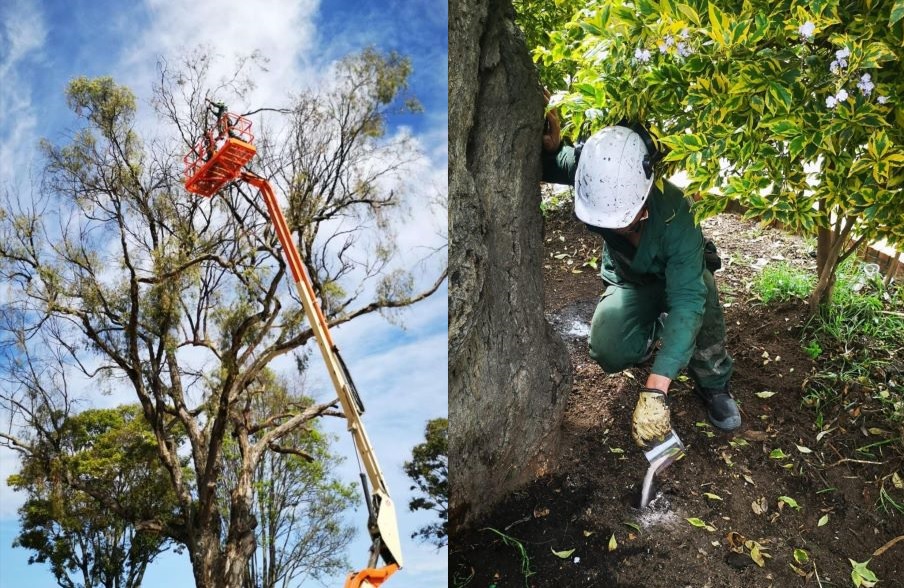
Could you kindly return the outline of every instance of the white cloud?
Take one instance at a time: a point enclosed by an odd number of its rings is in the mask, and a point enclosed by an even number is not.
[[[257,87],[245,104],[230,105],[235,110],[249,110],[263,106],[284,106],[295,92],[327,84],[330,62],[371,43],[386,48],[384,41],[403,22],[413,22],[420,18],[445,19],[445,11],[428,4],[417,8],[405,3],[361,9],[372,13],[371,26],[327,38],[314,28],[318,0],[196,1],[188,8],[179,0],[146,0],[147,27],[135,32],[135,22],[120,22],[114,17],[109,24],[129,31],[130,44],[118,55],[104,56],[115,65],[109,72],[119,83],[133,88],[140,100],[139,130],[154,128],[153,114],[148,106],[158,55],[174,63],[187,50],[206,44],[219,59],[212,65],[213,80],[231,73],[238,58],[258,50],[269,59],[268,71],[255,75]],[[407,512],[409,482],[400,469],[414,445],[422,441],[426,420],[447,414],[446,290],[444,286],[436,295],[402,312],[405,333],[375,314],[334,329],[334,334],[367,406],[365,422],[396,502],[406,558],[406,570],[392,580],[399,588],[445,584],[446,553],[417,544],[408,537],[417,528],[429,522],[429,515]],[[411,208],[397,229],[403,265],[420,256],[424,246],[437,246],[442,240],[437,236],[447,225],[444,211],[426,206],[427,195],[446,196],[447,120],[445,112],[427,112],[424,130],[414,137],[422,153],[404,174],[405,189],[411,192]],[[27,0],[16,0],[7,12],[8,0],[3,0],[4,27],[14,25],[16,31],[30,31],[27,42],[17,37],[17,53],[3,53],[0,101],[5,149],[13,132],[34,135],[35,115],[26,78],[21,65],[41,52],[45,34],[43,25]],[[23,498],[6,487],[5,478],[18,466],[15,454],[0,448],[0,518],[14,518]],[[357,481],[354,454],[344,421],[326,418],[327,428],[341,438],[334,452],[348,457],[343,467],[343,479]],[[90,404],[99,407],[134,401],[134,394],[124,385],[108,396],[95,396]],[[349,556],[358,565],[361,541],[366,542],[362,510],[354,520],[361,530]],[[308,380],[322,396],[335,395],[325,375],[316,380],[313,372]],[[291,376],[295,370],[291,354],[275,361],[273,367]],[[435,280],[439,259],[420,276],[419,287]],[[414,74],[445,80],[445,69],[416,70]],[[318,350],[312,348],[312,372],[322,368]],[[8,124],[8,110],[20,108],[17,125]],[[99,388],[96,383],[78,381],[87,392]],[[267,121],[272,131],[279,131],[277,116]],[[405,51],[397,42],[387,47]],[[204,358],[199,354],[192,359],[200,363]],[[418,29],[401,34],[419,35]],[[30,158],[34,151],[22,149]],[[403,6],[409,13],[397,14]]]
[[[11,182],[29,169],[33,148],[38,140],[35,131],[37,118],[31,95],[31,88],[26,79],[30,67],[40,60],[46,37],[46,26],[37,4],[26,0],[5,0],[0,11],[0,56],[0,122],[0,183]]]
[[[268,59],[267,70],[254,76],[258,87],[249,98],[249,104],[279,106],[284,103],[286,96],[301,85],[303,71],[300,64],[313,45],[315,37],[313,22],[318,6],[318,0],[263,0],[252,2],[241,0],[201,0],[191,3],[190,10],[182,0],[147,0],[151,24],[124,53],[120,73],[129,86],[149,93],[155,74],[157,56],[172,62],[199,46],[209,47],[214,55],[221,58],[213,63],[211,73],[214,80],[229,77],[233,72],[237,59],[258,51]]]

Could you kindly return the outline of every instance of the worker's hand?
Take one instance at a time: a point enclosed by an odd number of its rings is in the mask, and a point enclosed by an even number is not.
[[[646,388],[641,391],[633,413],[632,424],[632,435],[636,444],[643,448],[649,443],[663,438],[671,431],[670,412],[664,392],[658,389]]]
[[[557,152],[560,146],[561,140],[560,133],[561,129],[558,117],[554,109],[546,113],[543,136],[543,150],[549,152]],[[549,103],[550,94],[548,90],[544,89],[545,105]]]

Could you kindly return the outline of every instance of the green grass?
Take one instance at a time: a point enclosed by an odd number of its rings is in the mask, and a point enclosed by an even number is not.
[[[809,378],[804,403],[816,409],[817,417],[821,419],[826,408],[844,400],[840,394],[850,384],[855,383],[879,403],[884,417],[892,423],[904,423],[904,373],[898,365],[904,350],[904,287],[886,291],[879,276],[866,278],[859,260],[848,259],[839,269],[831,303],[806,323],[801,344],[805,352],[817,362],[817,374]],[[807,299],[816,281],[815,274],[783,262],[765,266],[753,285],[753,292],[764,303],[794,299]]]
[[[530,569],[530,559],[526,549],[522,543],[516,539],[496,529],[487,527],[481,530],[491,531],[500,537],[505,545],[514,547],[518,553],[521,560],[521,572],[524,578],[526,588],[528,585],[528,578],[536,573]]]
[[[763,268],[753,286],[753,291],[759,300],[766,304],[775,301],[786,301],[793,298],[806,299],[815,285],[815,276],[791,265],[786,262],[775,264],[769,264]]]
[[[894,515],[895,513],[904,514],[904,505],[897,502],[887,493],[883,485],[880,490],[878,505],[887,515]]]

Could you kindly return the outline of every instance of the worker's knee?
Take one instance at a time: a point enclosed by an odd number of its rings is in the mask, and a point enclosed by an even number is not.
[[[603,347],[599,348],[591,343],[589,353],[590,357],[599,364],[602,369],[608,373],[617,373],[634,365],[636,361],[633,362],[615,349]]]
[[[633,345],[620,336],[612,336],[606,337],[604,333],[595,333],[592,330],[589,347],[589,356],[598,363],[606,373],[616,373],[640,363],[646,352],[647,341],[643,341],[640,345]]]

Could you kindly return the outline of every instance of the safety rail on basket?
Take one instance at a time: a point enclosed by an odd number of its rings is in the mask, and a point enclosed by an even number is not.
[[[254,156],[256,149],[253,144],[254,137],[251,130],[252,123],[248,118],[232,113],[225,113],[216,123],[215,128],[210,129],[198,141],[183,159],[184,163],[185,186],[188,191],[204,196],[211,196],[221,189],[224,185],[238,178],[242,169]]]

